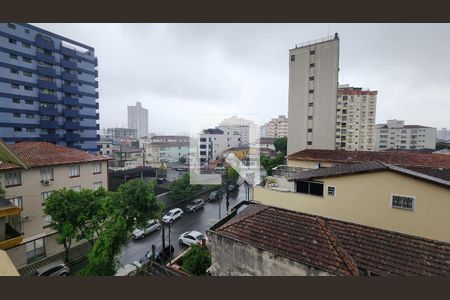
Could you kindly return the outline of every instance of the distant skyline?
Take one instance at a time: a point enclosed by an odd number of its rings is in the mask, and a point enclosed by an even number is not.
[[[254,114],[260,116],[260,125],[279,115],[287,115],[288,97],[288,51],[299,43],[324,37],[338,32],[340,37],[340,64],[339,83],[378,91],[376,123],[384,123],[389,119],[405,120],[405,124],[417,124],[439,128],[450,127],[450,61],[447,57],[450,49],[450,24],[235,24],[38,24],[32,24],[94,47],[99,61],[99,83],[100,127],[122,127],[127,125],[127,106],[139,101],[149,110],[149,132],[171,134],[187,133],[190,115],[200,113]]]

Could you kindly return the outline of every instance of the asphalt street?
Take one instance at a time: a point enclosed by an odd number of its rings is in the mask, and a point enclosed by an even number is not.
[[[212,202],[206,201],[204,208],[197,210],[196,212],[190,213],[185,210],[186,203],[180,206],[184,213],[182,218],[170,225],[170,242],[174,247],[175,251],[174,256],[178,255],[187,248],[187,246],[179,245],[178,238],[183,232],[195,230],[206,234],[206,230],[219,220],[219,213],[221,218],[226,217],[226,199],[224,196],[221,201],[217,200]],[[144,239],[138,240],[130,240],[123,250],[120,261],[121,266],[138,260],[145,255],[147,251],[151,250],[151,246],[154,245],[157,247],[162,245],[162,231],[160,230],[147,235]],[[246,201],[246,188],[244,184],[242,184],[237,195],[229,198],[230,208],[242,201]],[[167,246],[169,242],[169,234],[168,225],[165,225],[165,241]],[[210,194],[206,194],[202,198],[207,199]]]

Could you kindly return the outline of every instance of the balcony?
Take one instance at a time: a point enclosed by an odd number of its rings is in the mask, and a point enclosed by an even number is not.
[[[37,66],[37,71],[39,75],[49,76],[52,77],[57,77],[56,72],[53,68],[49,67],[41,66]]]
[[[96,113],[96,120],[99,120],[99,113]]]
[[[99,92],[95,92],[95,98],[98,99],[99,97]]]
[[[99,86],[98,81],[95,81],[95,88],[98,88]]]
[[[68,48],[61,45],[60,49],[62,54],[74,57],[76,56],[76,50],[74,49]]]
[[[99,109],[99,104],[100,103],[96,102],[96,109]]]
[[[65,111],[64,109],[64,116],[66,117],[70,117],[74,118],[79,117],[79,110],[66,109]]]
[[[80,134],[70,133],[66,134],[64,136],[65,141],[70,142],[76,142],[80,141]]]
[[[56,108],[44,107],[40,107],[39,109],[40,115],[45,115],[56,116],[60,114]]]
[[[48,81],[39,79],[38,82],[38,87],[44,89],[56,90],[57,88],[57,86],[55,82]]]
[[[98,75],[98,70],[95,70],[95,76],[97,79]]]
[[[97,123],[96,126],[96,130],[100,130],[100,124]]]
[[[65,129],[74,130],[79,130],[81,128],[80,123],[81,122],[74,122],[66,121],[64,124]]]
[[[37,47],[49,50],[55,50],[54,44],[52,40],[50,40],[46,39],[39,35],[37,35],[35,40],[36,44]]]
[[[56,64],[56,61],[54,56],[45,54],[43,53],[38,52],[36,56],[38,61],[40,61],[51,64]]]
[[[44,120],[40,120],[40,124],[41,128],[48,129],[55,129],[59,127],[59,125],[57,121]],[[42,135],[41,136],[42,138]]]
[[[74,81],[78,81],[78,75],[63,71],[62,74],[62,78],[63,80]]]
[[[62,66],[66,68],[73,69],[77,68],[77,64],[78,63],[74,62],[68,60],[62,59],[61,62]]]
[[[98,64],[98,59],[96,56],[95,58],[94,64],[97,68]]]
[[[79,100],[78,98],[64,97],[63,98],[63,104],[68,105],[74,106],[78,106],[79,104]]]
[[[57,96],[58,95],[54,95],[42,93],[40,91],[39,96],[39,100],[43,102],[58,103],[59,103]]]
[[[76,86],[66,85],[62,85],[62,91],[66,93],[77,94],[78,92],[78,87]]]
[[[41,136],[40,136],[42,140],[49,142],[58,142],[60,140],[60,136],[57,134],[41,134]]]

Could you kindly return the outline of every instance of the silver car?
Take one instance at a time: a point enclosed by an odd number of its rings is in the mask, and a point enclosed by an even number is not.
[[[35,271],[34,275],[37,276],[68,276],[70,272],[70,270],[68,266],[61,260],[59,260],[59,261],[49,264],[40,268]]]
[[[203,199],[196,199],[192,201],[186,208],[189,212],[194,212],[198,209],[203,208],[205,204]]]
[[[132,238],[136,240],[137,239],[142,239],[149,234],[155,231],[157,231],[161,228],[161,224],[156,220],[150,220],[147,224],[147,225],[144,229],[140,228],[135,229],[132,234]]]

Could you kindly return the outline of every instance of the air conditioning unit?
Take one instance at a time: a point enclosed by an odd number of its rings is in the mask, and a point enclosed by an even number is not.
[[[30,215],[24,215],[23,214],[22,219],[24,222],[28,221],[32,219],[32,216]]]
[[[41,180],[42,185],[47,186],[49,185],[50,181],[46,180]]]

